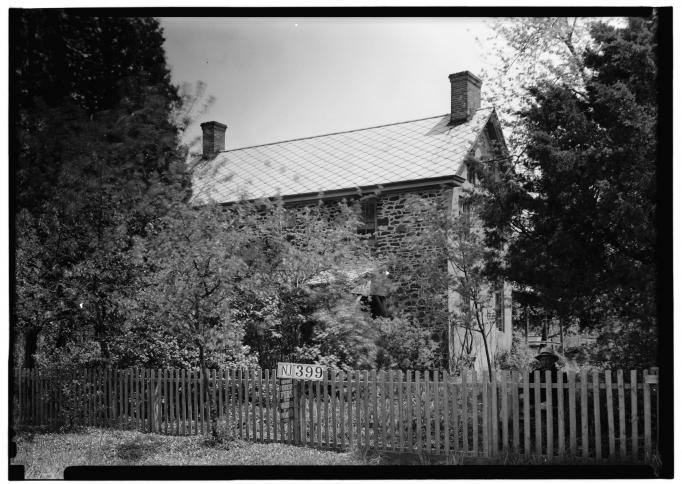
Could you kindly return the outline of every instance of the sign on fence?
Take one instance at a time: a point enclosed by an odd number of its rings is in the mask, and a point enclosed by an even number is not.
[[[315,365],[295,363],[290,363],[278,362],[277,367],[277,378],[313,380],[322,380],[325,369],[322,365]]]

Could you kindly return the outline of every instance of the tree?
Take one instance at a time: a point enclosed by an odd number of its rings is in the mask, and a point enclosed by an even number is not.
[[[581,53],[589,46],[593,45],[593,40],[589,34],[591,19],[586,17],[516,17],[493,19],[487,22],[492,34],[485,39],[486,64],[481,75],[485,80],[482,93],[485,102],[495,107],[502,126],[511,157],[523,157],[528,134],[519,118],[519,112],[529,106],[533,100],[527,89],[540,82],[557,83],[572,87],[576,92],[584,92],[585,68]],[[605,18],[610,24],[618,24],[621,19]]]
[[[273,368],[278,361],[297,361],[322,364],[345,368],[369,365],[374,346],[374,334],[366,313],[362,312],[353,291],[361,275],[377,266],[363,237],[357,234],[358,218],[354,208],[344,202],[298,208],[287,209],[279,202],[262,204],[257,225],[251,228],[255,233],[246,258],[253,284],[241,286],[232,306],[235,314],[245,325],[246,333],[245,341],[258,355],[260,366]]]
[[[152,236],[139,240],[136,250],[137,259],[146,260],[149,268],[141,294],[132,302],[131,313],[143,313],[145,321],[155,327],[165,325],[181,346],[196,349],[200,368],[210,408],[213,438],[218,438],[216,406],[207,370],[229,363],[249,364],[272,368],[277,361],[317,362],[335,367],[351,367],[363,362],[367,364],[373,348],[372,333],[365,314],[353,307],[348,271],[363,265],[363,247],[356,235],[357,219],[350,208],[342,204],[337,207],[310,207],[300,210],[287,211],[280,203],[265,201],[244,202],[228,207],[209,205],[194,207],[180,204],[154,226]]]
[[[14,64],[11,87],[16,103],[12,115],[13,167],[16,178],[15,227],[17,239],[15,328],[22,334],[24,365],[33,366],[40,350],[38,340],[54,345],[40,356],[94,339],[100,345],[96,362],[89,355],[87,364],[111,364],[110,339],[125,332],[124,300],[134,289],[142,267],[133,264],[130,255],[134,237],[144,237],[150,223],[164,213],[170,202],[187,198],[190,185],[184,163],[184,155],[177,144],[178,130],[170,117],[179,99],[170,81],[164,57],[162,32],[157,21],[149,19],[79,17],[63,10],[12,11],[13,31],[12,53]]]
[[[491,264],[492,272],[513,280],[521,287],[529,287],[546,309],[563,318],[578,317],[582,325],[602,325],[614,317],[649,327],[655,324],[654,263],[656,184],[656,60],[655,49],[656,18],[630,18],[625,28],[595,22],[590,29],[593,47],[579,53],[585,69],[584,92],[577,91],[571,84],[541,82],[529,89],[534,103],[520,114],[528,139],[518,168],[510,168],[508,159],[499,161],[498,178],[484,175],[490,171],[481,166],[480,172],[490,195],[481,214],[487,226],[487,242],[491,247],[506,248],[504,264]]]
[[[496,281],[489,278],[485,269],[488,261],[498,257],[498,252],[485,246],[482,223],[478,215],[482,196],[476,188],[471,188],[468,193],[463,194],[460,199],[461,207],[452,211],[438,204],[433,204],[418,198],[412,198],[407,206],[414,213],[419,213],[425,230],[408,239],[411,248],[421,247],[424,255],[414,270],[417,275],[424,273],[430,277],[419,277],[421,291],[427,295],[434,308],[430,315],[439,322],[431,325],[436,331],[445,333],[437,339],[443,342],[441,352],[447,355],[447,368],[453,372],[469,368],[482,351],[490,376],[492,371],[494,354],[488,344],[497,319],[491,312]],[[453,305],[448,300],[448,293],[454,300]]]
[[[176,205],[175,210],[157,224],[152,237],[140,241],[138,256],[150,261],[148,278],[132,310],[145,312],[145,321],[163,321],[171,334],[178,338],[181,345],[198,350],[198,362],[210,411],[212,437],[218,439],[217,412],[214,392],[210,391],[209,368],[216,368],[227,359],[243,362],[248,349],[242,346],[243,328],[233,317],[229,302],[239,284],[243,284],[248,274],[248,266],[243,257],[245,250],[254,239],[251,228],[255,226],[255,213],[246,206],[237,207],[232,214],[226,214],[220,207],[207,206],[196,209],[185,205]]]

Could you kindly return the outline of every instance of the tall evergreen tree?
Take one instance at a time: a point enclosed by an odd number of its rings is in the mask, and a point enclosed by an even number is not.
[[[23,344],[24,366],[34,366],[40,337],[48,353],[61,352],[73,362],[72,349],[91,346],[92,352],[87,358],[92,364],[110,361],[109,341],[113,334],[123,331],[126,294],[133,290],[141,268],[130,255],[136,237],[145,237],[149,227],[173,202],[187,198],[190,187],[182,152],[178,148],[178,129],[170,117],[180,99],[170,81],[163,48],[163,32],[155,18],[84,17],[65,10],[13,10],[11,14],[12,36],[12,92],[16,101],[11,136],[14,146],[12,164],[15,177],[16,293],[13,322]]]
[[[583,325],[599,325],[610,319],[637,324],[641,328],[652,328],[655,323],[655,268],[654,261],[656,193],[657,116],[656,22],[655,18],[631,18],[623,29],[597,22],[590,28],[595,48],[587,48],[581,55],[586,74],[583,93],[563,83],[541,83],[529,89],[534,103],[520,114],[529,136],[520,164],[513,169],[500,161],[496,176],[487,178],[487,187],[491,195],[482,214],[488,228],[487,240],[490,245],[507,248],[505,260],[491,269],[531,290],[546,308],[562,317],[578,317]]]

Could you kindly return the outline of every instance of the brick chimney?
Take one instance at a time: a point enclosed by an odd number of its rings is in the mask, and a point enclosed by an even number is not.
[[[469,71],[463,71],[449,75],[451,86],[451,115],[450,124],[457,124],[469,120],[475,111],[480,108],[480,89],[482,81]]]
[[[203,157],[208,159],[216,156],[218,152],[225,150],[225,133],[227,126],[216,121],[209,121],[201,124],[203,145]]]

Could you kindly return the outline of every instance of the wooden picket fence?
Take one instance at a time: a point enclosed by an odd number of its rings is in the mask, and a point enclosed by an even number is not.
[[[15,372],[14,421],[16,426],[59,426],[70,423],[108,427],[129,428],[172,435],[208,434],[210,430],[209,391],[214,394],[220,433],[255,442],[281,442],[325,448],[373,448],[380,451],[450,454],[476,458],[497,457],[506,453],[560,459],[573,456],[598,461],[642,462],[656,452],[658,432],[658,376],[656,370],[583,372],[552,377],[551,373],[494,372],[491,382],[486,374],[467,373],[456,377],[440,371],[378,371],[327,372],[322,381],[278,380],[273,369],[211,370],[207,389],[198,371],[171,369],[84,370],[69,374],[22,369]]]

